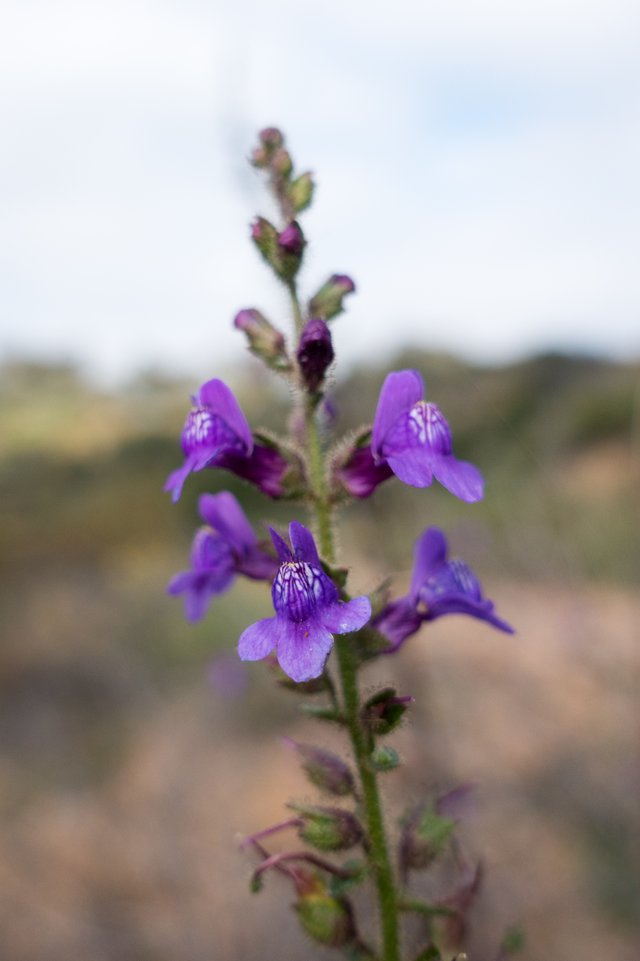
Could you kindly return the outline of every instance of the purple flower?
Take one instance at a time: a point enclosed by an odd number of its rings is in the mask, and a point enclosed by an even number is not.
[[[331,579],[323,572],[313,536],[302,524],[295,521],[289,527],[291,547],[272,529],[271,535],[281,562],[272,587],[272,596],[276,615],[253,624],[244,631],[239,640],[239,655],[242,660],[257,660],[266,658],[275,648],[279,663],[284,672],[296,682],[306,681],[320,676],[333,643],[333,635],[356,631],[367,623],[371,615],[371,604],[365,595],[346,602],[339,601],[338,591]]]
[[[199,511],[207,525],[198,530],[193,540],[191,558],[191,570],[179,573],[168,583],[167,592],[173,595],[184,594],[186,618],[192,622],[202,618],[211,599],[227,590],[238,573],[257,580],[270,579],[277,568],[277,561],[258,546],[258,542],[249,522],[235,497],[230,492],[223,492],[216,495],[204,494],[199,499]]]
[[[319,318],[312,318],[306,324],[301,334],[296,356],[304,382],[309,391],[315,392],[323,381],[325,373],[334,358],[334,353],[330,331],[325,321]]]
[[[390,639],[392,646],[384,653],[391,653],[398,649],[407,638],[416,632],[424,621],[430,621],[447,614],[458,613],[468,615],[484,621],[505,632],[514,633],[513,627],[495,615],[493,602],[483,597],[481,586],[475,574],[463,561],[456,559],[447,560],[447,543],[443,533],[438,528],[432,527],[423,532],[416,544],[414,556],[414,566],[410,589],[408,595],[390,603],[372,622],[374,627]]]
[[[212,379],[204,384],[193,399],[193,408],[188,415],[182,432],[181,443],[185,458],[183,466],[168,476],[164,489],[172,492],[173,502],[179,500],[184,482],[189,473],[211,466],[224,466],[225,457],[229,455],[245,458],[252,453],[254,444],[251,429],[232,391],[220,379]]]
[[[423,399],[424,389],[422,377],[417,371],[405,370],[387,375],[381,391],[373,424],[371,448],[374,461],[378,464],[385,461],[400,480],[414,487],[426,487],[431,484],[434,476],[447,490],[468,503],[483,499],[483,479],[477,468],[471,464],[457,460],[452,454],[452,435],[448,424],[438,406]]]

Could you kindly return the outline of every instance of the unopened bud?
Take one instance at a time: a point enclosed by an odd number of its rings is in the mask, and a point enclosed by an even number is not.
[[[378,746],[372,753],[370,758],[371,766],[377,771],[381,773],[395,769],[400,763],[400,758],[396,750],[389,746]]]
[[[300,257],[305,245],[305,239],[301,229],[296,221],[292,221],[278,236],[278,244],[283,251],[296,257]]]
[[[268,127],[261,130],[258,135],[260,142],[269,148],[276,149],[282,147],[284,143],[284,137],[281,131],[275,127]]]
[[[414,699],[410,696],[398,697],[394,688],[384,688],[367,700],[362,709],[362,720],[374,736],[384,736],[397,727],[407,709],[407,705]]]
[[[283,148],[280,148],[275,151],[271,160],[271,166],[274,172],[284,179],[288,178],[292,171],[293,167],[291,156],[287,150]]]
[[[287,195],[296,212],[300,213],[309,207],[312,201],[315,185],[310,172],[305,172],[291,182],[287,189]]]
[[[302,896],[295,905],[302,927],[311,938],[319,943],[333,947],[340,947],[353,940],[356,934],[352,911],[347,899],[334,897],[326,891],[321,893],[312,893]]]
[[[400,839],[400,862],[402,870],[405,875],[409,869],[423,869],[429,866],[445,848],[450,840],[456,827],[456,822],[452,819],[439,815],[432,805],[421,804],[405,819]]]
[[[302,822],[299,832],[301,838],[306,842],[319,850],[328,851],[346,850],[359,843],[363,837],[362,827],[354,815],[349,811],[340,808],[316,806],[305,806],[290,804],[289,807],[300,815]]]
[[[296,356],[305,385],[310,392],[315,392],[323,381],[325,373],[334,358],[334,353],[330,331],[324,320],[317,318],[313,318],[307,322],[302,332]]]
[[[330,751],[310,745],[301,744],[289,739],[284,739],[297,750],[302,759],[302,766],[310,781],[325,792],[338,796],[344,796],[353,793],[355,786],[352,774],[348,766],[338,757]]]
[[[346,295],[355,291],[355,285],[352,279],[346,275],[333,274],[310,300],[308,305],[309,315],[330,320],[344,310],[343,302]]]
[[[287,370],[290,366],[286,351],[284,335],[273,326],[261,312],[253,308],[240,310],[234,319],[234,326],[245,333],[250,350],[264,361],[269,367],[279,370]]]
[[[258,216],[251,226],[251,237],[257,248],[267,263],[277,270],[280,256],[278,241],[278,234],[276,228],[265,218]]]

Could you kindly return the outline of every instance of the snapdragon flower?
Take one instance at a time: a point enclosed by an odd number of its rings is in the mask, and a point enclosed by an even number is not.
[[[222,492],[216,495],[204,494],[199,498],[199,512],[207,526],[200,528],[196,533],[192,546],[190,570],[181,572],[174,576],[167,587],[167,592],[172,595],[184,595],[186,618],[192,622],[202,618],[211,599],[227,590],[238,573],[255,580],[268,580],[273,576],[278,566],[275,558],[260,548],[257,538],[245,514],[234,496],[228,492]]]
[[[391,653],[397,650],[409,636],[417,632],[423,622],[430,621],[447,614],[460,613],[482,620],[502,631],[514,633],[513,628],[494,613],[494,604],[483,596],[481,585],[471,568],[460,559],[447,559],[448,548],[444,534],[438,528],[432,527],[424,531],[416,543],[414,557],[414,565],[410,589],[407,595],[388,604],[373,620],[372,625],[390,640],[391,645],[384,653]]]
[[[272,587],[272,597],[276,616],[259,621],[247,628],[239,639],[239,655],[242,660],[259,660],[265,658],[275,649],[279,663],[284,672],[296,682],[303,682],[320,676],[333,644],[333,635],[357,631],[369,621],[371,614],[370,600],[364,595],[346,602],[340,601],[336,586],[323,570],[312,534],[299,522],[293,521],[289,527],[291,547],[272,529],[271,534],[280,561],[280,565]]]
[[[457,460],[453,455],[451,430],[438,406],[424,400],[424,385],[420,373],[414,370],[405,370],[387,375],[381,390],[372,429],[371,450],[375,464],[386,463],[401,481],[415,487],[428,487],[435,477],[447,490],[468,503],[483,499],[483,477],[475,465]]]
[[[247,420],[234,394],[224,382],[218,379],[212,379],[204,384],[193,398],[193,407],[186,418],[181,437],[182,448],[185,456],[183,466],[170,474],[163,489],[171,492],[174,503],[180,498],[184,482],[190,473],[210,467],[224,468],[254,483],[267,495],[276,498],[284,495],[284,480],[290,466],[279,451],[266,445],[254,443],[252,432]]]

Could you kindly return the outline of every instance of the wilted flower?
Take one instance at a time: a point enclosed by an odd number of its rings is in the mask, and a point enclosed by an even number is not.
[[[166,590],[173,595],[184,594],[186,618],[191,621],[197,621],[203,616],[211,599],[227,590],[238,573],[257,580],[271,579],[277,567],[277,561],[259,547],[257,539],[246,516],[234,496],[228,492],[222,492],[216,495],[204,494],[199,499],[199,511],[207,526],[200,528],[194,537],[191,558],[191,570],[178,573],[170,582]]]
[[[514,632],[510,625],[495,615],[493,602],[483,597],[481,585],[473,571],[462,561],[457,559],[447,560],[447,543],[443,533],[437,528],[433,527],[426,530],[416,542],[413,574],[408,595],[390,603],[373,621],[373,626],[391,640],[391,646],[386,653],[396,651],[406,639],[417,631],[423,621],[430,621],[447,614],[461,613],[483,620],[500,630],[510,633]]]
[[[193,399],[193,408],[188,415],[182,432],[181,443],[185,458],[183,466],[168,476],[164,490],[171,491],[174,502],[179,499],[184,482],[189,473],[211,466],[223,466],[224,457],[231,454],[247,457],[253,450],[253,439],[250,427],[232,391],[220,379],[212,379],[204,384]]]
[[[289,527],[291,547],[272,529],[271,533],[280,561],[280,566],[272,587],[272,595],[276,616],[259,621],[246,629],[239,639],[239,655],[242,660],[258,660],[264,658],[275,648],[281,668],[296,682],[307,681],[320,675],[333,643],[333,635],[347,633],[360,629],[371,617],[371,606],[367,596],[362,596],[346,602],[339,601],[338,589],[322,569],[316,546],[310,531],[295,520]]]
[[[372,430],[371,450],[375,463],[386,462],[400,480],[414,487],[426,487],[431,484],[434,476],[445,488],[464,501],[474,502],[483,497],[483,479],[477,468],[471,464],[457,460],[452,453],[452,435],[448,424],[438,406],[423,399],[424,387],[421,375],[415,370],[405,370],[387,375],[380,394]]]

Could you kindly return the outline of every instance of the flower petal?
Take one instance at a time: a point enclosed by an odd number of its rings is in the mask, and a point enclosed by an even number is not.
[[[460,595],[446,595],[429,605],[424,620],[429,621],[448,614],[461,614],[485,621],[498,629],[512,634],[516,632],[514,628],[494,614],[494,604],[490,601],[475,602]]]
[[[213,413],[218,414],[244,443],[247,455],[253,450],[253,438],[250,426],[238,402],[230,388],[221,380],[215,378],[205,383],[200,389],[198,396],[199,403],[211,409]]]
[[[466,502],[477,502],[483,498],[484,488],[484,482],[481,472],[472,464],[458,460],[452,455],[432,456],[431,465],[436,479],[448,490],[453,494]]]
[[[249,626],[241,635],[238,642],[238,652],[241,660],[259,660],[265,658],[276,646],[280,633],[280,619],[273,617],[261,620]]]
[[[168,476],[164,486],[164,491],[171,492],[173,502],[176,503],[180,498],[185,480],[192,470],[191,462],[188,458],[182,466],[174,471]]]
[[[289,528],[289,534],[293,552],[295,559],[305,562],[316,568],[321,569],[321,565],[315,541],[310,531],[303,525],[296,521],[291,521]]]
[[[239,554],[243,554],[257,543],[257,539],[248,520],[236,498],[229,492],[224,491],[216,495],[204,494],[199,498],[199,510],[202,518],[222,536]]]
[[[424,448],[413,448],[395,456],[388,457],[387,462],[394,474],[402,481],[411,486],[423,488],[428,486],[432,483],[433,477],[431,466],[432,462],[432,455]]]
[[[434,570],[446,561],[447,551],[447,543],[443,533],[439,528],[431,527],[424,531],[416,543],[414,551],[414,564],[409,596],[416,604],[419,590]]]
[[[372,429],[372,440],[371,447],[374,458],[378,458],[386,434],[401,415],[409,410],[412,406],[423,398],[424,394],[423,380],[419,372],[414,370],[406,370],[398,372],[393,372],[386,377],[380,393]]]
[[[281,563],[285,563],[291,561],[293,557],[291,550],[279,533],[274,528],[269,527],[270,534],[279,559]]]
[[[327,658],[333,644],[333,635],[314,619],[300,622],[294,622],[284,618],[277,618],[279,633],[277,644],[277,656],[281,667],[292,680],[299,682],[310,680],[321,675]]]
[[[336,602],[323,609],[319,614],[323,626],[334,634],[344,634],[359,630],[371,619],[371,604],[368,597],[361,596],[346,602]]]

